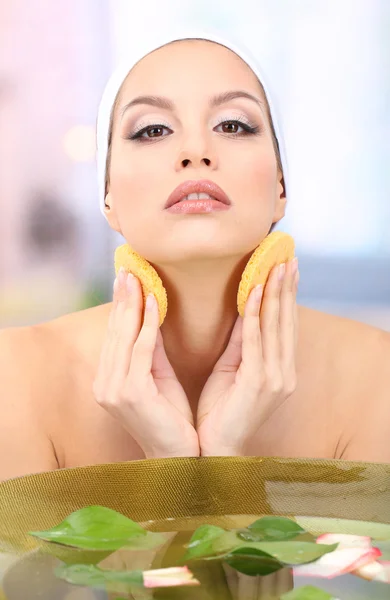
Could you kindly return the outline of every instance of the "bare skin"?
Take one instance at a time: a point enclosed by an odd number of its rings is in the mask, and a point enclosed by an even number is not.
[[[110,226],[122,234],[132,247],[156,267],[168,292],[169,310],[161,330],[167,358],[182,388],[195,421],[203,401],[197,441],[183,448],[194,432],[190,420],[175,428],[184,455],[227,454],[331,458],[390,462],[390,376],[390,335],[377,329],[299,307],[298,322],[282,340],[273,339],[289,359],[294,387],[284,378],[278,395],[278,359],[268,362],[274,373],[265,384],[252,386],[267,361],[251,356],[240,388],[225,386],[230,375],[222,373],[223,391],[212,374],[232,339],[237,316],[236,297],[241,273],[252,251],[284,214],[286,202],[283,178],[276,156],[263,93],[253,72],[232,52],[215,44],[197,41],[165,46],[141,60],[129,74],[121,91],[114,115],[112,149],[105,213]],[[66,316],[38,326],[2,331],[0,337],[0,479],[65,467],[130,460],[152,455],[153,437],[163,440],[155,456],[171,455],[169,445],[178,442],[170,436],[169,401],[160,429],[137,420],[134,401],[118,389],[120,402],[114,405],[103,387],[97,402],[95,383],[108,363],[102,359],[115,302]],[[181,182],[207,178],[223,188],[232,203],[224,213],[178,217],[165,211],[166,198]],[[292,295],[277,317],[287,323],[297,307]],[[272,388],[276,401],[262,421],[254,407],[268,406]],[[138,99],[161,94],[165,99],[162,108]],[[255,312],[248,316],[266,341],[267,334]],[[146,405],[153,406],[153,395],[139,393]],[[245,432],[252,430],[257,419],[256,434],[245,440]],[[232,97],[231,90],[243,90],[247,96]],[[236,438],[232,449],[225,443],[233,433]],[[112,376],[118,363],[110,357]],[[209,432],[217,432],[215,446]],[[116,334],[125,326],[119,321]],[[136,96],[139,101],[126,109]],[[142,437],[142,447],[134,440]]]
[[[92,389],[112,303],[65,316],[43,325],[2,331],[0,339],[2,413],[0,424],[0,479],[60,468],[145,458],[142,451],[119,423],[95,402]],[[390,357],[390,335],[380,330],[355,322],[311,310],[300,306],[299,311],[300,328],[297,355],[298,386],[295,392],[259,431],[248,454],[262,456],[307,457],[390,462],[390,414],[388,365]],[[188,381],[183,383],[189,396],[198,392]]]

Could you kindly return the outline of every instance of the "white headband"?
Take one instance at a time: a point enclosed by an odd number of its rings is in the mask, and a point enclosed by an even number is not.
[[[201,31],[197,32],[191,31],[191,33],[182,33],[178,35],[174,35],[164,32],[159,35],[154,35],[153,40],[144,39],[142,43],[131,49],[124,62],[114,71],[105,88],[99,107],[97,123],[97,160],[99,195],[99,202],[101,210],[104,216],[105,196],[106,166],[108,147],[108,138],[112,108],[122,84],[133,67],[146,55],[171,42],[186,39],[203,39],[218,43],[228,48],[241,58],[251,69],[260,81],[264,89],[269,106],[275,132],[278,141],[285,185],[287,188],[287,163],[280,118],[275,101],[275,96],[271,94],[269,85],[265,80],[263,71],[254,58],[250,56],[247,50],[239,49],[236,44],[223,39],[219,36]]]

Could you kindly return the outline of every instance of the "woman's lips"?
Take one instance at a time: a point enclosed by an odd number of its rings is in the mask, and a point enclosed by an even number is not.
[[[201,200],[184,200],[177,203],[168,208],[167,211],[171,213],[180,214],[192,214],[209,213],[215,211],[222,211],[227,210],[231,207],[214,199],[203,199]]]
[[[179,185],[171,194],[166,202],[165,209],[169,212],[176,214],[193,214],[208,213],[216,211],[228,210],[231,204],[229,199],[225,193],[218,185],[211,181],[205,180],[195,180],[191,181],[187,181]]]

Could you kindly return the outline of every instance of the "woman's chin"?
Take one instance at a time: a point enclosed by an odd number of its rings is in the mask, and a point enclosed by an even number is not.
[[[155,266],[173,265],[219,261],[231,262],[236,264],[250,255],[260,242],[261,235],[257,232],[252,232],[258,235],[242,235],[242,231],[214,231],[212,235],[206,231],[199,230],[195,232],[186,231],[186,235],[177,231],[166,234],[162,231],[143,237],[142,243],[133,245],[135,250]]]
[[[211,264],[214,260],[221,267],[223,262],[236,264],[248,254],[248,250],[243,247],[234,247],[226,241],[223,243],[212,243],[204,244],[196,242],[191,243],[189,239],[185,244],[181,244],[176,243],[164,248],[164,253],[160,252],[159,255],[154,257],[153,262],[157,265],[187,265],[199,263],[207,263]]]

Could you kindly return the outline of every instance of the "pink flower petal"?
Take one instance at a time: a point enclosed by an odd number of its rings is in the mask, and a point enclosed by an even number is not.
[[[154,570],[144,571],[143,576],[144,586],[147,588],[180,586],[187,585],[198,585],[201,583],[194,578],[193,573],[185,566],[183,567],[174,567]]]
[[[353,575],[354,574],[364,579],[384,582],[390,584],[390,561],[385,561],[381,562],[375,561],[368,564],[362,566],[353,571]]]
[[[338,549],[341,549],[349,547],[358,548],[371,548],[372,544],[371,542],[371,538],[366,536],[360,536],[345,534],[335,534],[330,533],[324,534],[318,537],[316,541],[320,544],[333,544],[338,543],[339,545]]]
[[[170,576],[173,575],[178,575],[187,574],[191,573],[191,572],[187,566],[181,566],[177,567],[173,567],[157,569],[152,570],[144,571],[144,574],[150,574],[159,576],[162,575]]]
[[[375,548],[368,549],[364,548],[343,548],[324,555],[316,561],[305,565],[299,565],[293,569],[294,575],[301,576],[327,578],[331,578],[352,572],[375,560],[381,554],[379,550]]]
[[[382,555],[381,551],[377,548],[371,548],[368,552],[359,559],[356,561],[354,565],[352,565],[353,569],[354,570],[359,568],[376,560],[376,558],[380,557]]]

